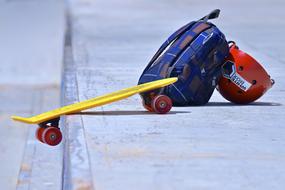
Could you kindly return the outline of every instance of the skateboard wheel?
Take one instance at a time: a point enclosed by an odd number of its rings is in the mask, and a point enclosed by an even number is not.
[[[44,143],[42,139],[42,135],[45,128],[41,127],[38,127],[35,134],[36,138],[41,142]]]
[[[148,111],[150,112],[154,112],[153,108],[149,105],[146,104],[144,100],[142,100],[143,107]]]
[[[55,146],[59,144],[61,142],[62,138],[62,134],[59,128],[55,127],[51,127],[53,126],[45,128],[42,134],[42,138],[43,142],[51,146]]]
[[[163,114],[167,113],[171,110],[172,106],[172,101],[168,96],[164,95],[159,95],[155,97],[152,101],[151,108],[152,106],[152,108],[156,113]]]

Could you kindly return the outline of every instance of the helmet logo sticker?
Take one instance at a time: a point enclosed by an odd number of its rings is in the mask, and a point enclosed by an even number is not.
[[[234,62],[230,61],[226,61],[222,67],[222,72],[224,77],[231,80],[231,81],[241,89],[244,91],[246,91],[253,85],[247,81],[240,75],[236,72],[236,68],[235,67]]]

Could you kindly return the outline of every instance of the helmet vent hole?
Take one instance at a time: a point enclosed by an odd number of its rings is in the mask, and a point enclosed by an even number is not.
[[[237,91],[238,94],[242,94],[242,91],[240,90]]]
[[[239,66],[238,70],[241,71],[243,71],[244,67],[243,69],[243,66]]]
[[[253,80],[252,83],[254,85],[258,82],[255,80]]]

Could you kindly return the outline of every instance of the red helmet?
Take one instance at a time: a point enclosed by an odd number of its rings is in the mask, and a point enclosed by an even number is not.
[[[230,54],[225,62],[222,67],[222,71],[223,75],[218,84],[217,88],[218,90],[224,98],[234,103],[241,104],[245,104],[250,103],[256,100],[262,96],[267,90],[273,86],[274,82],[270,77],[263,67],[252,57],[246,53],[242,51],[236,46],[234,42],[230,47]]]

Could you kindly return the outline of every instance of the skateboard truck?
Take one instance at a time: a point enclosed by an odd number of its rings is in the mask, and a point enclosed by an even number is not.
[[[54,119],[47,121],[37,124],[40,126],[38,127],[46,128],[50,126],[57,127],[58,129],[59,123],[60,118],[59,117]]]

